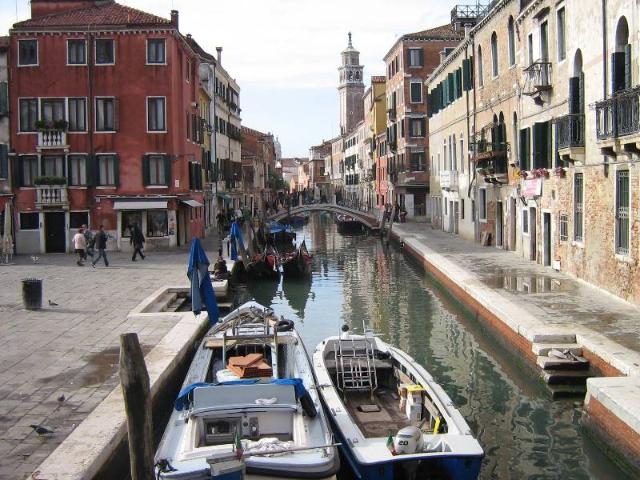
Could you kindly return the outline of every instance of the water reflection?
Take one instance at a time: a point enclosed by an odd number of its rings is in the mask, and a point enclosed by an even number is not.
[[[307,283],[283,282],[274,285],[262,284],[251,285],[247,294],[273,307],[276,313],[295,320],[309,351],[326,336],[337,334],[343,322],[360,332],[365,324],[390,342],[406,350],[433,375],[448,393],[478,438],[486,453],[481,475],[482,479],[627,479],[583,434],[579,426],[582,408],[567,401],[550,401],[546,387],[513,356],[487,335],[484,327],[462,309],[451,296],[435,287],[425,274],[394,249],[384,248],[377,237],[339,235],[330,218],[312,214],[309,224],[304,226],[297,238],[307,238],[307,244],[314,254],[312,281]],[[526,280],[513,272],[503,272],[500,281],[518,291],[562,291],[562,285],[555,285],[552,277]]]

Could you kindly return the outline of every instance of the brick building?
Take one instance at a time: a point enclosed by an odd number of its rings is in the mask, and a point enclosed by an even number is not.
[[[199,58],[179,31],[178,11],[172,11],[170,20],[107,1],[56,1],[32,0],[30,19],[15,24],[10,32],[11,142],[15,155],[13,159],[17,212],[16,245],[19,253],[70,251],[71,238],[79,226],[86,223],[95,229],[101,223],[112,237],[110,247],[129,248],[129,225],[138,223],[147,237],[147,248],[179,246],[204,233],[202,183],[201,178],[202,140],[198,109]]]
[[[266,208],[266,202],[273,201],[273,195],[270,189],[270,176],[275,174],[276,155],[273,134],[265,133],[243,126],[241,130],[242,166],[242,205],[252,212],[263,212]]]
[[[8,67],[9,36],[4,36],[0,38],[0,238],[5,232],[5,205],[11,202],[13,195],[9,167],[10,135],[9,110]],[[11,229],[6,233],[13,236],[13,232]]]

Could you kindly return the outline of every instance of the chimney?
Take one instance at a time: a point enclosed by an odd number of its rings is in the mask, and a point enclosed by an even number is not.
[[[217,60],[218,64],[221,64],[221,57],[223,48],[221,47],[216,47],[217,55]]]
[[[179,14],[178,10],[171,10],[171,22],[174,27],[178,30],[179,30]]]
[[[441,65],[444,61],[447,55],[445,50],[442,50],[440,53],[440,63]]]
[[[464,26],[465,34],[465,38],[469,38],[470,33],[472,28],[472,25],[470,24],[465,24]]]

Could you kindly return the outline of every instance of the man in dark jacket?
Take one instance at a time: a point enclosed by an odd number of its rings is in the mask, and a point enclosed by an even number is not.
[[[102,258],[106,267],[110,266],[108,260],[106,253],[106,247],[108,235],[104,230],[103,225],[99,225],[99,230],[95,236],[95,247],[98,251],[98,256],[93,261],[91,266],[95,268],[96,263]]]
[[[136,222],[130,229],[130,242],[134,248],[134,252],[132,257],[132,261],[136,261],[136,255],[139,254],[144,261],[145,257],[142,251],[145,242],[145,238],[140,228]]]

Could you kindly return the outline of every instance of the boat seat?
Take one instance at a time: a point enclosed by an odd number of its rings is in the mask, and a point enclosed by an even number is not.
[[[264,384],[256,383],[254,384],[224,385],[203,386],[195,388],[193,392],[193,412],[253,407],[263,409],[283,407],[295,410],[297,406],[294,385]],[[265,399],[270,401],[256,403],[257,399]]]

